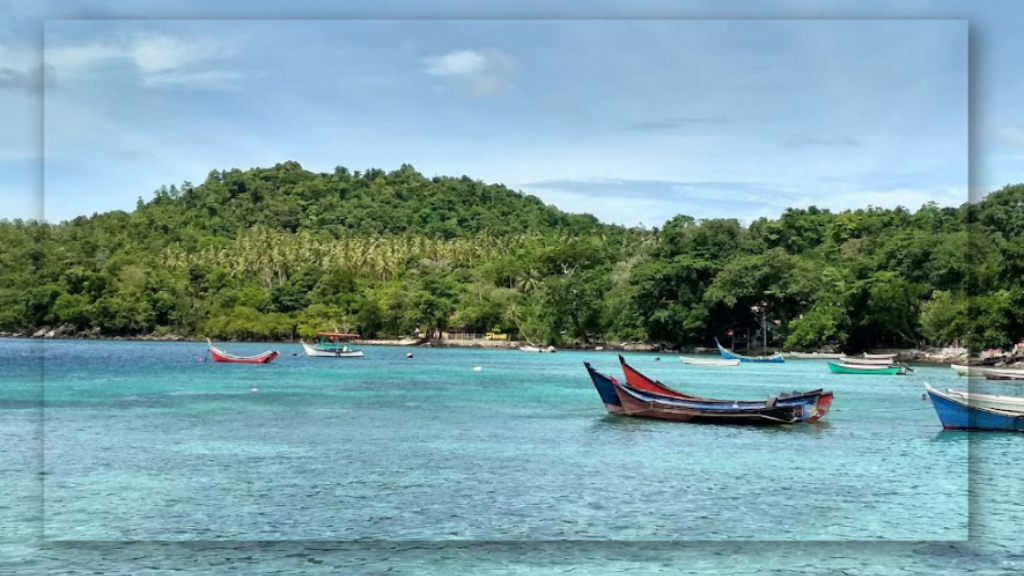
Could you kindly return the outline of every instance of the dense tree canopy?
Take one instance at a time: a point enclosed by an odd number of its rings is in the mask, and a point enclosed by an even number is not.
[[[709,344],[715,336],[766,339],[760,328],[767,325],[769,345],[795,348],[942,345],[960,341],[974,350],[1009,346],[1024,334],[1024,185],[1007,186],[979,202],[949,209],[930,204],[917,210],[868,208],[836,214],[819,208],[789,209],[776,220],[762,218],[746,226],[733,219],[698,220],[679,214],[655,230],[606,225],[591,216],[564,213],[531,196],[466,178],[425,177],[406,164],[397,170],[310,172],[291,161],[267,169],[212,171],[203,184],[163,187],[131,213],[116,211],[56,224],[0,220],[0,331],[20,331],[61,324],[109,335],[164,333],[242,339],[291,338],[345,325],[370,337],[395,337],[457,329],[480,333],[495,330],[540,343],[646,341],[670,345]]]

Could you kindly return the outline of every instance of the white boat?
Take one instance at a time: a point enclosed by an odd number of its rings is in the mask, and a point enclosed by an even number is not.
[[[948,395],[966,402],[971,406],[1020,413],[1024,413],[1024,398],[1019,397],[985,394],[963,391],[947,388],[946,391]]]
[[[981,367],[951,364],[950,368],[960,376],[979,377],[983,376],[985,369]]]
[[[527,346],[520,346],[518,349],[519,351],[535,353],[552,353],[557,351],[552,345],[547,348],[540,348],[540,347],[525,345]]]
[[[849,357],[843,356],[838,359],[844,364],[861,365],[890,366],[894,364],[893,359],[860,358],[862,357]]]
[[[890,360],[894,359],[897,355],[896,353],[878,354],[872,354],[864,353],[863,357],[867,359],[890,359]]]
[[[1024,369],[1016,368],[985,368],[982,373],[986,379],[993,380],[1005,380],[1024,381]]]
[[[798,352],[783,352],[783,357],[798,359],[841,359],[844,355],[840,353],[822,353],[814,352],[810,353]]]
[[[684,364],[700,366],[719,366],[723,367],[728,366],[738,366],[741,362],[737,359],[707,358],[699,358],[679,356],[680,359]]]
[[[359,334],[333,333],[318,333],[319,340],[316,346],[308,344],[301,340],[300,341],[307,356],[314,357],[357,358],[364,356],[363,352],[353,346],[352,340],[359,337]]]
[[[837,365],[845,368],[862,371],[883,371],[892,369],[897,367],[901,367],[901,365],[893,364],[886,364],[882,365],[878,364],[852,364],[843,362]]]

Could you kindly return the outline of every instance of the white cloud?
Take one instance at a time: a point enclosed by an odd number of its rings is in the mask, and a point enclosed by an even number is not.
[[[426,68],[425,72],[432,75],[443,76],[465,76],[478,74],[488,69],[488,58],[481,53],[473,50],[460,50],[437,56],[430,56],[425,59]]]
[[[515,57],[491,49],[479,50],[468,50],[451,51],[442,55],[430,56],[424,59],[424,72],[429,75],[449,78],[461,83],[465,93],[471,96],[481,97],[490,96],[511,87],[510,77],[519,68]]]
[[[200,87],[220,86],[225,80],[239,80],[243,75],[239,72],[213,69],[209,66],[213,61],[234,56],[235,50],[226,43],[177,36],[136,34],[127,41],[111,43],[94,43],[73,45],[49,46],[44,47],[44,62],[55,69],[61,77],[75,77],[85,75],[94,67],[103,63],[116,60],[127,60],[135,66],[144,85],[154,87],[193,85]]]

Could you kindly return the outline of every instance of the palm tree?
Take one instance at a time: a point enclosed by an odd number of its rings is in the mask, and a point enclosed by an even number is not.
[[[534,291],[541,285],[542,279],[540,273],[535,269],[531,268],[516,280],[516,287],[526,294]]]
[[[506,321],[510,320],[515,323],[519,332],[530,346],[536,346],[527,336],[520,323],[521,315],[520,309],[517,303],[513,301],[509,303],[502,317]]]

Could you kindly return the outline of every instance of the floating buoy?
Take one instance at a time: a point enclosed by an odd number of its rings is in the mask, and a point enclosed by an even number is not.
[[[482,367],[480,366],[474,366],[473,369],[473,371],[481,371],[482,369]]]
[[[660,357],[656,357],[655,361],[660,361]]]
[[[258,392],[258,388],[257,387],[253,387],[251,391],[254,392]]]
[[[406,358],[410,358],[409,359],[413,358],[413,352],[412,354],[411,352],[406,354]]]
[[[927,396],[926,394],[922,394],[921,399],[923,400],[927,400]]]

